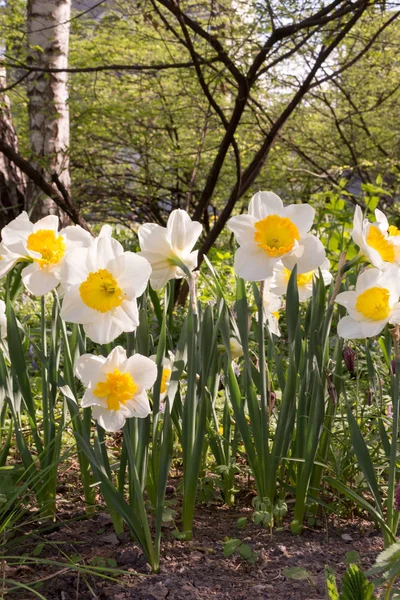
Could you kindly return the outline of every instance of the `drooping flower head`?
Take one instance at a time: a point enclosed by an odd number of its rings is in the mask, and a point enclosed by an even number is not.
[[[108,230],[104,234],[95,239],[89,248],[83,248],[70,252],[63,263],[61,271],[61,283],[65,293],[60,314],[65,321],[82,324],[86,333],[93,341],[103,344],[111,342],[123,332],[133,332],[139,323],[137,299],[145,290],[149,279],[151,268],[146,259],[132,252],[125,252],[121,244],[107,234]]]
[[[164,356],[162,360],[162,372],[160,388],[160,400],[164,399],[168,393],[168,390],[172,374],[174,360],[175,360],[174,354],[170,351],[168,357]],[[154,362],[156,362],[156,354],[149,357]]]
[[[354,213],[352,238],[368,261],[378,268],[382,268],[387,263],[392,264],[396,263],[400,264],[400,230],[394,226],[390,226],[386,217],[383,212],[378,209],[375,210],[376,223],[371,223],[363,217],[361,208],[357,206]]]
[[[282,261],[278,261],[274,268],[273,275],[270,284],[270,289],[276,294],[281,295],[286,294],[288,282],[294,265],[290,269],[290,263],[296,260],[297,268],[297,285],[300,302],[304,302],[312,296],[314,277],[319,277],[320,270],[325,285],[329,285],[332,280],[332,276],[329,270],[330,265],[329,260],[325,257],[325,253],[319,240],[313,236],[306,236],[294,253],[286,261],[288,267],[285,266]],[[296,255],[303,246],[303,255],[297,258]],[[314,265],[321,261],[317,266]]]
[[[2,229],[1,233],[2,239],[0,246],[0,278],[13,268],[16,263],[20,261],[30,263],[22,272],[22,280],[28,291],[37,296],[41,296],[56,288],[60,280],[60,269],[67,254],[71,249],[87,247],[92,243],[92,236],[80,226],[70,226],[58,231],[59,225],[59,220],[57,216],[53,215],[46,216],[35,223],[31,222],[26,212],[22,212],[19,216]]]
[[[155,289],[160,289],[171,279],[184,277],[185,273],[178,264],[182,262],[191,273],[197,266],[197,251],[192,251],[202,231],[200,222],[192,221],[186,211],[178,209],[171,212],[166,228],[154,223],[142,224],[138,230],[138,236],[141,249],[140,255],[147,259],[153,269],[150,278],[151,286]]]
[[[0,299],[0,338],[2,339],[6,337],[7,335],[7,323],[5,311],[6,311],[6,306],[4,301]]]
[[[118,345],[106,358],[89,354],[82,355],[78,360],[76,366],[76,375],[82,381],[86,388],[82,401],[82,407],[92,407],[93,418],[107,431],[113,432],[122,428],[127,418],[134,417],[145,418],[151,411],[146,390],[150,389],[154,385],[157,375],[157,367],[152,360],[139,354],[127,358],[125,350]]]
[[[277,294],[272,291],[270,285],[272,280],[268,279],[265,283],[263,291],[263,312],[264,322],[266,322],[268,326],[269,331],[278,337],[280,337],[279,320],[279,311],[283,305],[282,299]]]
[[[272,276],[273,268],[279,259],[284,261],[299,245],[300,241],[305,237],[311,228],[315,212],[313,208],[307,204],[284,206],[280,198],[272,192],[257,192],[250,201],[248,214],[232,217],[228,223],[229,229],[233,232],[240,247],[236,251],[234,264],[237,275],[248,281],[258,281],[266,279]]]
[[[348,291],[340,293],[336,298],[336,302],[346,307],[349,315],[344,317],[339,321],[337,329],[339,337],[349,339],[356,339],[372,337],[378,335],[383,329],[387,323],[395,324],[400,322],[400,305],[399,301],[400,291],[400,273],[399,268],[395,266],[383,271],[376,268],[367,269],[358,277],[355,291]]]

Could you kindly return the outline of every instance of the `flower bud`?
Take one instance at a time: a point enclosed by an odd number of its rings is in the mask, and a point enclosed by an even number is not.
[[[351,347],[347,346],[343,348],[342,354],[345,365],[350,374],[353,375],[355,374],[355,361],[356,353]]]
[[[396,491],[396,495],[395,498],[397,510],[400,512],[400,483],[399,483]]]

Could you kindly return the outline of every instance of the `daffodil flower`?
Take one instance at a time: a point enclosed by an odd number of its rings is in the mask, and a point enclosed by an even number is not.
[[[274,267],[273,276],[270,283],[270,289],[276,294],[281,295],[286,294],[288,282],[295,263],[297,266],[297,283],[299,298],[299,302],[304,302],[312,296],[314,276],[318,278],[320,269],[325,286],[332,282],[332,276],[329,270],[330,264],[328,259],[326,259],[325,252],[319,240],[314,236],[306,236],[294,253],[290,256],[286,262],[288,267],[284,265],[282,261],[278,261]],[[300,253],[301,248],[304,248],[301,256],[297,258],[295,253]]]
[[[384,268],[386,264],[391,264],[400,263],[400,230],[394,226],[390,226],[386,217],[383,212],[378,209],[375,210],[376,223],[370,223],[368,219],[364,219],[361,208],[357,206],[354,213],[352,237],[354,241],[359,247],[361,252],[370,263],[378,268]]]
[[[141,249],[140,255],[147,259],[153,269],[150,278],[151,286],[155,289],[160,289],[171,279],[178,279],[185,276],[185,270],[191,273],[197,266],[197,258],[198,252],[192,250],[202,231],[202,225],[198,222],[193,222],[184,210],[178,209],[171,212],[166,228],[154,223],[141,225],[138,230],[138,236]]]
[[[125,349],[117,345],[107,357],[97,356],[90,354],[83,355],[77,360],[75,374],[85,384],[86,390],[82,400],[82,407],[92,407],[92,417],[107,431],[114,432],[122,428],[128,418],[132,417],[145,418],[151,411],[146,390],[150,389],[154,385],[157,375],[157,367],[151,359],[139,354],[127,358]]]
[[[169,357],[163,357],[162,362],[162,372],[160,390],[160,402],[167,396],[168,392],[169,385],[172,375],[173,363],[175,359],[173,352],[169,352]],[[154,362],[156,362],[156,354],[149,357]]]
[[[400,291],[400,269],[395,266],[383,271],[376,268],[367,269],[358,277],[355,291],[348,291],[340,293],[336,298],[336,302],[346,307],[349,314],[339,321],[337,329],[338,335],[343,338],[350,339],[368,338],[379,335],[387,323],[394,324],[400,323],[400,305],[399,301]]]
[[[95,342],[102,344],[110,343],[123,332],[133,332],[139,323],[137,299],[145,290],[150,276],[151,268],[146,259],[132,252],[126,252],[118,241],[106,234],[95,239],[90,247],[71,251],[66,257],[61,268],[61,281],[64,294],[61,315],[65,321],[82,324],[87,335]]]
[[[80,226],[69,226],[58,232],[59,220],[57,216],[53,215],[46,216],[35,223],[31,222],[26,212],[22,212],[19,216],[1,230],[2,242],[0,246],[0,278],[13,268],[16,263],[20,261],[30,263],[22,270],[22,280],[28,291],[37,296],[41,296],[56,288],[60,281],[60,270],[65,257],[70,250],[89,246],[92,242],[92,236]]]
[[[273,268],[279,260],[284,260],[298,248],[300,242],[307,234],[311,228],[315,212],[313,208],[307,204],[284,206],[280,198],[272,192],[259,192],[252,197],[249,206],[248,214],[232,217],[228,223],[229,229],[233,232],[240,247],[236,250],[234,265],[237,275],[248,281],[259,281],[264,280],[272,276]]]
[[[266,280],[263,291],[263,314],[264,322],[267,324],[269,331],[278,337],[280,337],[279,320],[279,311],[282,307],[283,303],[281,298],[275,293],[271,291],[270,286],[270,280]]]

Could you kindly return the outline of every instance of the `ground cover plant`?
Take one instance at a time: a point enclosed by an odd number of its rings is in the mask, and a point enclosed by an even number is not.
[[[16,565],[46,564],[77,571],[89,587],[94,576],[114,580],[129,572],[120,568],[111,554],[88,564],[60,537],[55,543],[68,549],[57,557],[46,554],[43,529],[58,533],[60,513],[57,501],[64,471],[73,468],[77,488],[68,495],[79,499],[83,513],[60,517],[98,523],[99,512],[106,512],[108,544],[128,534],[153,574],[163,572],[163,548],[172,534],[179,548],[205,548],[195,543],[202,534],[193,524],[203,505],[238,512],[233,529],[219,541],[220,555],[250,567],[262,559],[262,548],[254,544],[261,530],[264,540],[287,528],[296,536],[326,520],[367,519],[387,549],[365,575],[358,557],[353,552],[341,588],[341,598],[395,597],[398,572],[399,473],[398,458],[400,351],[400,232],[378,208],[363,215],[359,207],[353,212],[339,196],[331,205],[342,211],[341,232],[328,211],[317,218],[311,204],[286,204],[273,192],[257,192],[250,200],[248,212],[231,218],[227,226],[235,239],[234,246],[222,241],[197,272],[197,244],[203,228],[182,209],[171,211],[166,228],[149,222],[140,226],[127,251],[106,223],[95,237],[77,225],[59,229],[58,217],[51,215],[32,223],[25,211],[2,230],[0,274],[4,279],[4,300],[1,305],[0,399],[1,407],[0,501],[3,565],[2,596],[43,597],[40,581],[25,581],[15,575]],[[186,307],[175,306],[175,281],[184,278],[189,282],[189,300]],[[315,581],[306,567],[289,564],[283,574],[290,580]],[[339,598],[334,575],[327,561],[325,596]],[[248,497],[243,510],[242,492]]]

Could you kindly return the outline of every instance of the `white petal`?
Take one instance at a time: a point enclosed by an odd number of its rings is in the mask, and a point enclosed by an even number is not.
[[[124,367],[124,371],[130,373],[134,381],[139,387],[141,389],[150,389],[154,384],[157,377],[157,366],[151,359],[139,354],[135,354],[126,361]]]
[[[120,255],[124,252],[122,245],[116,240],[107,236],[95,238],[95,240],[88,249],[87,254],[87,267],[89,272],[95,272],[101,269],[107,269],[108,262]]]
[[[353,225],[352,238],[355,243],[361,248],[363,241],[362,230],[363,232],[363,216],[361,208],[357,205],[355,209],[353,220]]]
[[[252,198],[249,205],[248,213],[254,217],[256,221],[263,220],[266,216],[276,214],[281,214],[283,207],[282,200],[275,193],[268,191],[263,192],[259,191]]]
[[[127,360],[126,351],[122,346],[116,346],[109,354],[106,359],[101,369],[102,374],[114,371],[116,369],[122,370]]]
[[[130,411],[130,417],[144,418],[150,415],[151,409],[147,394],[145,390],[135,395],[133,399],[126,402],[126,406]]]
[[[356,291],[358,295],[363,292],[367,289],[371,287],[377,286],[382,287],[378,283],[380,277],[383,273],[377,268],[370,268],[363,271],[358,277],[356,284]]]
[[[82,300],[79,291],[79,286],[74,286],[64,294],[61,311],[61,316],[65,321],[84,324],[94,321],[94,322],[98,321],[100,313],[97,311],[87,306]]]
[[[120,324],[114,319],[111,312],[106,313],[98,313],[98,316],[96,320],[92,322],[83,324],[85,333],[95,342],[101,344],[107,344],[113,341],[124,331]]]
[[[61,230],[60,234],[65,237],[67,250],[69,251],[75,248],[82,247],[89,247],[94,240],[93,236],[89,232],[85,230],[81,227],[77,225],[72,225],[74,226],[69,226]]]
[[[228,221],[227,225],[230,230],[234,233],[236,240],[239,245],[245,245],[253,242],[255,234],[255,223],[257,222],[254,216],[247,214],[249,215],[241,215],[233,217]]]
[[[270,258],[267,253],[256,246],[249,246],[245,245],[238,248],[235,254],[234,267],[238,276],[248,281],[260,281],[273,275],[273,268],[277,261],[277,258]]]
[[[92,382],[96,382],[99,378],[99,370],[106,360],[106,358],[102,356],[96,356],[92,354],[85,354],[80,356],[76,362],[75,369],[75,375],[82,381],[85,386],[87,386]]]
[[[167,230],[166,228],[154,223],[147,223],[139,227],[138,232],[139,243],[142,251],[159,254],[165,257],[171,254],[172,250],[170,241],[167,238]]]
[[[358,296],[358,293],[355,291],[346,291],[338,294],[335,301],[339,304],[347,308],[354,308],[356,304]]]
[[[294,250],[294,251],[281,258],[282,262],[286,268],[292,271],[296,263],[297,265],[297,274],[307,273],[315,270],[323,264],[326,258],[326,255],[324,247],[321,241],[315,235],[309,235],[299,241],[299,244]]]
[[[34,222],[32,232],[36,232],[40,230],[51,230],[57,233],[59,226],[59,220],[58,216],[54,215],[48,215],[35,223]]]
[[[135,299],[128,301],[129,300],[124,300],[121,305],[113,310],[112,317],[115,322],[121,329],[121,331],[128,332],[134,331],[139,324],[139,316],[136,299]]]
[[[345,316],[338,322],[337,329],[338,336],[347,339],[360,339],[364,337],[361,323],[354,320],[349,316]]]
[[[98,237],[111,237],[112,235],[112,228],[110,225],[106,224],[107,225],[103,225],[100,232]]]
[[[78,248],[67,253],[62,263],[60,270],[60,279],[63,287],[67,290],[74,286],[79,285],[87,279],[89,272],[87,265],[88,248]]]
[[[383,234],[387,233],[389,226],[388,220],[387,219],[384,213],[378,209],[376,209],[375,212],[376,222],[379,229]]]
[[[202,225],[196,221],[192,221],[186,211],[178,209],[171,212],[167,224],[167,239],[170,241],[173,251],[178,254],[191,252],[202,231]]]
[[[146,289],[152,269],[148,261],[143,257],[131,252],[125,252],[123,255],[119,256],[108,263],[108,268],[117,279],[119,285],[126,295],[128,299],[141,296]]]
[[[28,237],[33,230],[33,225],[30,221],[26,212],[24,211],[15,219],[2,229],[1,234],[3,243],[10,251],[22,256],[27,256],[26,243]]]
[[[297,227],[299,232],[300,238],[304,238],[308,233],[312,226],[315,215],[315,210],[308,204],[294,204],[284,208],[283,216],[289,218]]]
[[[22,270],[22,281],[29,292],[36,296],[42,296],[56,288],[59,282],[58,277],[53,273],[41,268],[37,263],[32,263]]]
[[[124,415],[121,411],[109,410],[101,407],[95,406],[92,409],[93,418],[97,420],[101,427],[107,431],[111,432],[115,432],[119,430],[124,426],[126,419]]]
[[[107,407],[107,403],[105,399],[97,397],[93,394],[92,389],[87,388],[89,389],[86,389],[81,401],[81,408],[85,408],[93,406],[101,406],[103,409]]]

